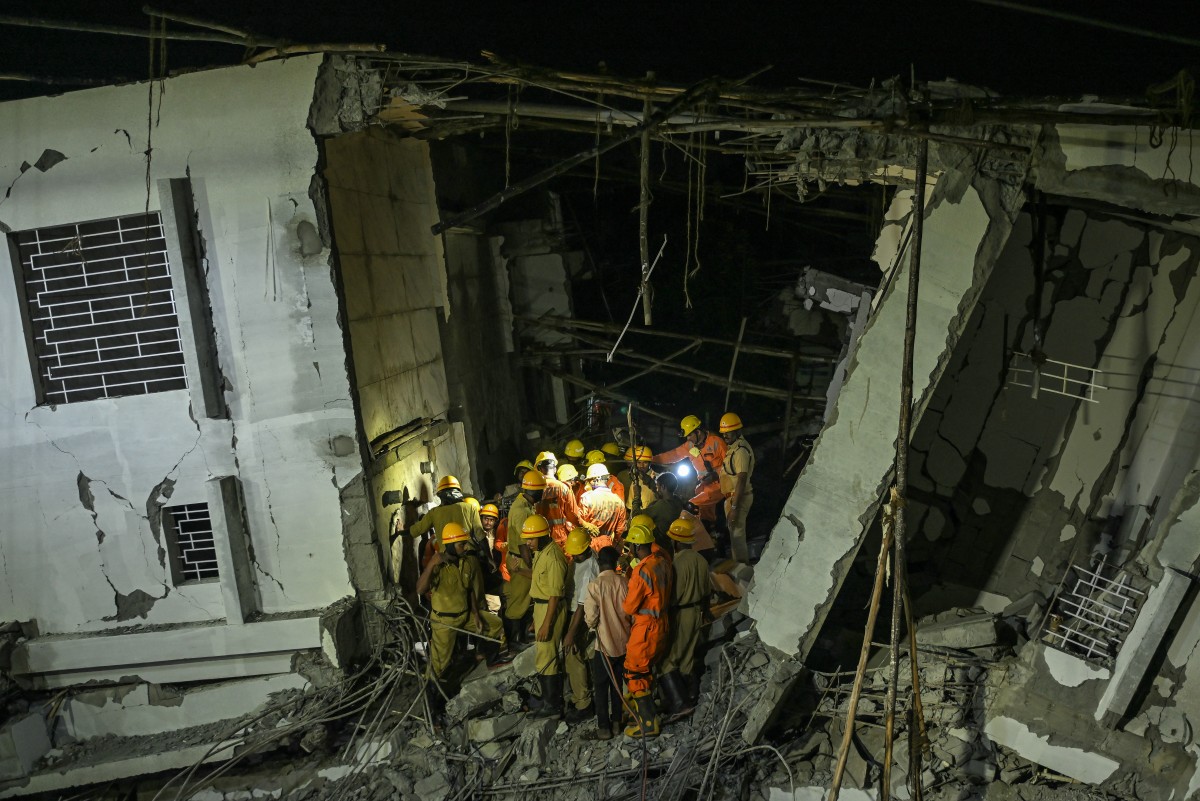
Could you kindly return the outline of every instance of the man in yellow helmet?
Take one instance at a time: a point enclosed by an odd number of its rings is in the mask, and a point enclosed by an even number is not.
[[[570,532],[565,544],[566,555],[571,560],[570,595],[567,599],[566,613],[569,617],[569,624],[562,643],[563,658],[572,693],[572,707],[567,710],[566,721],[571,724],[579,723],[591,716],[592,690],[589,666],[592,648],[584,622],[584,603],[587,597],[587,587],[599,572],[589,536],[582,528],[576,528]]]
[[[707,562],[693,548],[695,537],[693,520],[677,519],[669,525],[667,532],[673,546],[674,554],[671,565],[673,579],[669,615],[669,630],[667,652],[660,666],[660,681],[669,711],[673,715],[687,714],[694,708],[698,686],[695,661],[695,652],[699,642],[704,613],[713,589]]]
[[[547,518],[551,526],[551,536],[555,543],[562,547],[570,530],[576,527],[583,527],[591,535],[596,533],[595,527],[580,518],[575,496],[569,487],[558,479],[555,474],[558,466],[557,458],[552,452],[541,452],[535,460],[536,469],[543,475],[546,484],[541,500],[536,508],[537,513]]]
[[[626,528],[627,510],[619,497],[611,491],[610,482],[611,478],[603,461],[589,465],[585,484],[588,488],[580,498],[580,516],[597,527],[599,533],[592,538],[591,545],[594,551],[611,544],[620,549],[620,540]]]
[[[608,463],[608,455],[602,451],[598,450],[589,451],[586,457],[587,467],[587,472],[591,472],[591,468],[596,465],[601,465],[605,468],[605,472],[608,476],[607,481],[609,489],[618,497],[623,505],[625,499],[624,488],[619,479],[609,471]],[[585,480],[585,484],[590,489],[590,480]]]
[[[408,528],[406,533],[414,538],[429,536],[432,542],[426,549],[426,553],[430,554],[441,545],[440,534],[446,524],[453,522],[461,526],[468,533],[468,544],[464,547],[465,551],[475,550],[475,543],[486,541],[485,534],[477,508],[465,502],[466,497],[463,492],[459,481],[454,475],[447,475],[440,480],[436,488],[436,495],[441,504],[432,508],[417,522]]]
[[[438,533],[439,549],[432,555],[417,581],[416,592],[421,595],[428,593],[432,612],[428,672],[431,681],[442,683],[451,663],[459,630],[466,629],[469,623],[482,635],[497,641],[493,654],[497,652],[504,639],[499,619],[485,610],[480,609],[474,589],[477,580],[472,572],[478,569],[475,560],[464,555],[463,549],[470,537],[459,523],[449,522]],[[435,691],[430,697],[441,697]]]
[[[540,514],[528,516],[522,526],[521,537],[533,553],[530,593],[534,608],[533,621],[536,640],[536,669],[541,689],[542,705],[531,713],[531,717],[556,719],[561,717],[563,701],[563,678],[558,654],[560,649],[566,621],[565,597],[568,583],[568,564],[562,549],[552,543],[550,523]]]
[[[626,507],[635,515],[641,512],[655,500],[654,483],[648,468],[653,456],[652,450],[644,445],[627,448],[625,455],[626,469],[617,476],[624,489]]]
[[[753,489],[751,481],[755,465],[755,453],[742,434],[743,424],[739,416],[729,411],[720,420],[720,430],[727,446],[721,477],[721,486],[726,498],[725,510],[733,558],[741,562],[749,562],[749,555],[746,530],[747,516],[753,501]]]
[[[685,441],[676,448],[654,456],[652,462],[661,465],[675,465],[686,460],[694,472],[697,483],[692,502],[698,507],[701,519],[710,524],[716,521],[716,505],[724,500],[719,490],[719,472],[724,460],[726,445],[720,436],[703,428],[701,419],[694,415],[688,415],[681,420],[680,435]]]
[[[574,439],[566,443],[563,451],[565,458],[561,464],[570,464],[578,470],[583,463],[586,451],[585,447],[582,441],[578,439]]]
[[[528,619],[531,607],[530,590],[533,554],[521,535],[525,521],[534,513],[534,508],[541,500],[545,487],[545,480],[536,470],[530,469],[523,473],[521,481],[521,491],[510,507],[506,526],[507,544],[506,567],[509,577],[505,587],[504,622],[510,645],[514,650],[521,650],[528,645]]]
[[[622,609],[633,621],[625,659],[626,684],[634,709],[634,721],[625,731],[626,736],[641,738],[659,735],[660,723],[652,696],[653,684],[652,672],[664,652],[669,625],[667,618],[672,578],[670,564],[664,553],[654,542],[653,533],[645,526],[635,521],[625,540],[634,546],[639,560],[630,576],[627,595]]]

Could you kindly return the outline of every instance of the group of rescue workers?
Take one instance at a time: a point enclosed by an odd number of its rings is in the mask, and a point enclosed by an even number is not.
[[[705,430],[693,414],[681,420],[682,445],[659,455],[643,444],[622,449],[612,441],[590,452],[578,438],[565,444],[563,462],[548,450],[515,466],[515,485],[487,504],[465,495],[457,478],[445,475],[436,488],[440,503],[402,533],[422,539],[422,567],[415,591],[428,599],[432,619],[427,668],[435,692],[447,678],[459,634],[478,635],[480,656],[495,666],[533,644],[541,693],[527,699],[531,717],[563,717],[565,671],[573,703],[564,716],[573,725],[595,714],[598,729],[584,736],[608,740],[620,731],[623,708],[630,722],[623,732],[632,738],[658,735],[661,723],[653,696],[656,680],[662,701],[672,719],[688,714],[697,703],[699,684],[697,653],[714,589],[709,564],[727,556],[747,562],[746,517],[753,500],[754,452],[743,436],[740,416],[728,412],[720,418],[719,434]],[[690,501],[679,497],[679,472],[696,483]],[[485,593],[502,598],[500,616],[488,610]]]

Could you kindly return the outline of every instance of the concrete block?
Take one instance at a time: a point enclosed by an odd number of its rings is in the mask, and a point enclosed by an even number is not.
[[[923,623],[917,627],[917,641],[921,644],[962,649],[981,647],[994,644],[999,640],[995,616],[987,613],[977,613],[972,615],[957,616],[927,624]]]
[[[1054,771],[1089,784],[1099,784],[1112,776],[1119,766],[1117,761],[1106,756],[1081,749],[1053,744],[1049,736],[1035,733],[1026,724],[1006,716],[995,716],[989,719],[985,727],[985,733],[993,742],[1010,749],[1029,761],[1042,765]]]
[[[480,715],[500,703],[502,697],[499,691],[492,685],[484,681],[475,681],[464,684],[460,692],[446,703],[446,715],[453,720],[461,720]]]
[[[776,661],[770,668],[770,678],[748,713],[747,722],[742,733],[743,741],[752,746],[776,718],[789,691],[804,667],[797,659],[788,658]]]
[[[415,784],[415,797],[427,801],[444,801],[449,794],[450,788],[445,775],[440,772],[436,772]]]
[[[524,716],[518,713],[470,720],[467,726],[467,734],[469,739],[474,742],[487,742],[518,735]]]
[[[525,765],[541,765],[546,763],[549,743],[553,736],[558,725],[558,721],[546,719],[527,721],[521,734],[517,749],[518,764]]]
[[[0,728],[0,779],[10,779],[25,776],[32,772],[36,764],[52,747],[46,721],[40,710],[9,721]]]
[[[528,647],[516,656],[511,664],[512,668],[516,675],[522,678],[529,678],[537,674],[536,663],[536,648],[532,647]]]

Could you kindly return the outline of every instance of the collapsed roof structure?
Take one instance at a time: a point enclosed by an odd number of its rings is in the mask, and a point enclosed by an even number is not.
[[[1,360],[6,390],[3,561],[8,598],[0,598],[9,699],[34,693],[0,730],[1,797],[146,776],[160,797],[491,796],[816,798],[843,784],[843,797],[1013,797],[1067,797],[1094,789],[1117,798],[1190,798],[1200,787],[1196,582],[1196,397],[1200,185],[1192,170],[1193,123],[1184,84],[1146,100],[1015,100],[953,83],[757,89],[751,78],[670,84],[374,52],[313,55],[174,77],[158,85],[159,119],[146,126],[145,84],[0,104],[0,162],[13,177],[0,216],[13,251]],[[529,665],[469,677],[450,707],[455,725],[435,741],[420,710],[417,619],[403,594],[411,561],[392,533],[446,472],[483,488],[487,470],[506,472],[498,443],[529,436],[520,409],[565,424],[568,396],[631,397],[571,364],[570,348],[607,351],[613,333],[572,317],[569,261],[546,224],[488,226],[487,212],[572,170],[603,169],[605,151],[652,141],[682,149],[697,171],[691,193],[703,209],[704,168],[722,158],[744,170],[743,193],[805,201],[831,187],[888,186],[888,207],[874,244],[880,280],[853,305],[839,353],[785,348],[791,372],[763,395],[785,404],[777,430],[785,453],[814,416],[820,431],[753,571],[740,571],[741,608],[714,623],[702,709],[653,746],[586,746],[563,726],[523,723],[517,692]],[[180,358],[154,366],[165,391],[99,393],[69,358],[42,370],[59,336],[36,310],[93,299],[84,285],[55,300],[42,270],[88,266],[90,236],[124,252],[129,310],[170,294]],[[579,149],[491,194],[432,157],[429,143],[516,126],[581,135]],[[909,551],[874,604],[908,610],[905,637],[888,642],[861,614],[897,530]],[[182,524],[204,506],[213,574],[184,575]],[[639,242],[644,330],[653,326],[653,241]],[[798,391],[796,364],[806,358],[836,365],[820,388]],[[637,359],[629,370],[681,370],[689,380],[723,380],[670,358]],[[296,771],[241,769],[276,748],[300,755]],[[911,414],[903,481],[897,482],[897,417]],[[502,299],[484,323],[463,314],[486,296]],[[507,368],[485,378],[469,367],[483,357]],[[125,242],[126,222],[153,232]],[[917,254],[920,291],[908,290]],[[650,184],[643,148],[639,190]]]

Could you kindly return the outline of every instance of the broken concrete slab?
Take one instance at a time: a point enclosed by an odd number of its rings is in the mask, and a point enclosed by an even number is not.
[[[15,716],[0,726],[0,780],[13,779],[28,775],[32,772],[38,762],[52,748],[46,717],[42,710],[38,709],[21,716]]]
[[[470,720],[467,725],[467,737],[474,742],[487,742],[509,737],[517,736],[520,732],[520,727],[526,716],[518,713]]]
[[[1106,756],[1082,749],[1052,744],[1049,735],[1037,735],[1024,723],[1006,716],[996,716],[989,719],[985,726],[985,733],[994,742],[1012,750],[1031,761],[1082,782],[1093,784],[1099,784],[1111,777],[1120,765],[1117,761]]]
[[[556,731],[559,721],[548,719],[527,721],[521,733],[517,748],[518,765],[542,765],[546,763],[549,743]]]
[[[445,711],[448,718],[452,720],[459,721],[482,714],[500,703],[502,698],[501,694],[496,688],[486,681],[475,681],[464,684],[458,694],[447,702]]]
[[[537,675],[536,660],[536,648],[532,647],[528,647],[517,655],[513,660],[511,664],[511,668],[516,675],[522,678],[529,678]]]
[[[986,612],[970,614],[949,614],[930,621],[921,621],[917,627],[917,643],[925,645],[961,649],[972,649],[996,644],[999,639],[996,616]]]

